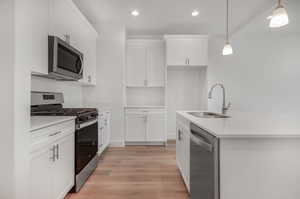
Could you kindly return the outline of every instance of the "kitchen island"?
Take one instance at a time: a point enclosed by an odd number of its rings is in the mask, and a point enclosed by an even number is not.
[[[186,111],[179,111],[177,114],[177,126],[176,155],[177,163],[188,189],[191,193],[191,199],[198,197],[220,199],[279,199],[284,198],[295,199],[300,197],[300,160],[298,157],[300,153],[300,125],[297,121],[287,120],[282,116],[277,118],[248,113],[234,112],[230,113],[231,118],[201,118],[193,116]],[[195,147],[197,142],[193,142],[194,138],[198,137],[195,132],[191,131],[191,127],[200,129],[207,136],[201,138],[202,151]],[[197,196],[193,193],[202,194]]]

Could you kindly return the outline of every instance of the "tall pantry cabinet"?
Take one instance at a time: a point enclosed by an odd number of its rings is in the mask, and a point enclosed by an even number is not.
[[[167,140],[165,129],[166,125],[164,101],[165,89],[165,45],[163,40],[155,39],[127,39],[126,58],[126,94],[125,115],[125,142],[127,145],[134,144],[142,145],[165,144]]]

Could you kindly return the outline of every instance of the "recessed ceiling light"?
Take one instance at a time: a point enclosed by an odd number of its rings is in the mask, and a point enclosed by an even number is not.
[[[134,16],[138,16],[140,14],[138,10],[134,10],[130,13]]]
[[[195,10],[192,12],[192,16],[198,16],[199,14],[200,13],[196,10]]]

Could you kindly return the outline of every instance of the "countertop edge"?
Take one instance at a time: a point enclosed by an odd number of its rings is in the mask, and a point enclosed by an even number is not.
[[[210,133],[214,136],[218,138],[225,139],[233,139],[252,138],[252,139],[259,138],[268,138],[281,139],[285,138],[286,139],[291,138],[295,138],[300,139],[300,133],[299,135],[295,134],[267,134],[263,133],[259,134],[227,134],[229,133],[223,134],[219,134],[207,128],[200,124],[200,121],[196,121],[198,120],[192,117],[194,116],[189,116],[187,112],[188,111],[176,111],[176,114],[178,114],[191,122],[196,125]],[[223,121],[227,119],[222,119]],[[203,118],[206,119],[210,119],[208,118]],[[214,119],[216,119],[215,117]],[[230,119],[229,117],[228,119]]]
[[[45,128],[58,124],[69,121],[74,120],[77,118],[74,116],[64,116],[63,118],[53,121],[45,122],[39,125],[34,125],[34,126],[30,128],[30,132],[32,132]],[[36,117],[44,117],[42,116],[33,116]],[[57,117],[55,116],[50,116],[53,117]]]

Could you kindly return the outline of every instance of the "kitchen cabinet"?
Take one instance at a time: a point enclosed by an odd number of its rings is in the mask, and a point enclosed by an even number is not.
[[[179,121],[177,121],[177,125],[176,130],[177,128],[176,139],[176,161],[184,181],[186,186],[189,191],[190,189],[190,138],[189,133],[190,133],[186,126]]]
[[[139,40],[133,39],[127,41],[127,49],[126,80],[126,85],[129,87],[164,87],[165,73],[165,61],[164,57],[165,53],[164,44],[161,40]]]
[[[110,124],[110,111],[106,111],[104,112],[100,112],[99,115],[98,119],[99,123],[98,137],[98,144],[99,144],[98,148],[98,153],[99,155],[109,146],[110,142],[111,129]]]
[[[70,121],[48,127],[31,132],[32,141],[31,145],[32,147],[30,155],[30,177],[29,181],[30,185],[30,199],[36,199],[44,198],[49,199],[63,199],[74,185],[75,171],[75,146],[74,142],[75,138],[75,121]]]
[[[161,44],[153,45],[147,48],[147,57],[148,59],[147,64],[147,86],[152,87],[164,87],[165,81],[165,49],[163,43],[159,43]]]
[[[27,6],[30,11],[30,15],[27,14],[23,16],[23,22],[25,22],[23,35],[31,35],[26,38],[30,38],[30,45],[28,45],[26,49],[24,47],[24,56],[26,56],[29,61],[29,66],[31,66],[31,70],[43,74],[48,74],[48,38],[50,23],[50,16],[49,18],[50,6],[51,0],[26,0],[26,3],[31,6]]]
[[[51,34],[59,37],[64,40],[69,39],[70,44],[80,51],[84,54],[84,65],[83,78],[79,81],[84,85],[96,85],[96,47],[97,33],[87,20],[71,0],[52,0],[51,12],[52,26],[51,30]]]
[[[205,35],[167,35],[165,36],[166,42],[166,48],[167,66],[207,66],[208,62],[208,37]]]
[[[50,158],[52,155],[51,149],[49,147],[45,147],[35,152],[31,153],[30,164],[30,193],[30,198],[33,199],[40,199],[42,198],[47,199],[51,199],[51,170],[52,166]]]
[[[126,114],[126,142],[146,142],[147,140],[146,136],[147,124],[147,116],[145,113],[141,112],[131,112]]]
[[[126,144],[130,145],[131,144],[158,144],[165,143],[167,139],[165,131],[165,110],[128,110],[126,113]]]
[[[27,38],[31,38],[30,42],[26,41],[29,45],[23,45],[27,46],[22,54],[28,61],[31,68],[32,74],[41,75],[48,75],[48,36],[51,35],[57,36],[63,40],[69,40],[70,44],[80,51],[84,54],[84,65],[83,78],[79,82],[84,85],[96,85],[96,45],[98,34],[84,16],[75,5],[72,0],[26,0],[26,3],[30,9],[30,15],[25,15],[22,23],[24,32],[24,36],[29,35]]]
[[[75,153],[74,148],[75,150],[74,142],[75,138],[74,134],[71,134],[59,140],[54,144],[56,147],[56,159],[53,165],[53,176],[52,174],[53,180],[52,189],[54,197],[53,198],[57,199],[64,198],[65,194],[69,191],[69,189],[74,183],[74,164],[75,160],[74,159]]]
[[[147,141],[152,142],[164,142],[165,140],[164,133],[165,135],[165,116],[164,112],[158,111],[149,111],[147,115]]]
[[[127,63],[126,72],[127,86],[134,86],[141,87],[146,85],[146,59],[147,51],[145,46],[140,46],[128,45],[127,50]]]
[[[88,31],[86,38],[85,36],[86,40],[85,45],[83,49],[84,59],[84,63],[83,78],[79,81],[85,85],[96,85],[96,78],[97,56],[97,33],[96,33],[92,30],[87,29]]]

